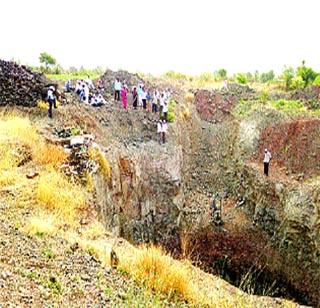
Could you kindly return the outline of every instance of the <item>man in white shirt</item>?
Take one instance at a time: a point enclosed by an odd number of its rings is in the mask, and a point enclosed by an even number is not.
[[[87,78],[85,81],[87,85],[89,88],[90,89],[94,89],[94,85],[92,81],[88,75]]]
[[[166,143],[166,136],[168,125],[166,120],[164,120],[166,119],[162,120],[162,142],[165,143]]]
[[[268,176],[269,172],[269,164],[272,158],[271,154],[268,150],[267,147],[264,152],[264,161],[263,159],[264,167],[264,175],[267,176]]]
[[[120,93],[122,86],[121,82],[120,82],[119,78],[116,78],[114,85],[114,89],[115,93],[114,94],[114,98],[116,101],[120,101]]]
[[[47,92],[47,101],[49,104],[48,115],[51,119],[52,117],[52,107],[57,108],[56,103],[55,92],[55,88],[54,86],[50,86]]]

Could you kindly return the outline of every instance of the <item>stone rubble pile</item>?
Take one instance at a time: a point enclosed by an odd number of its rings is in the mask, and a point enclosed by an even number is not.
[[[37,106],[37,101],[42,98],[45,92],[49,82],[43,74],[34,72],[24,66],[19,65],[16,63],[9,61],[0,60],[0,106],[9,105],[17,105],[29,107]]]

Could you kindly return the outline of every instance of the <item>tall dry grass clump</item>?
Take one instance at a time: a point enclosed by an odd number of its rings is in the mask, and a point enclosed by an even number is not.
[[[68,155],[66,153],[63,149],[64,148],[55,145],[49,144],[42,142],[36,147],[34,147],[33,152],[33,157],[36,162],[42,165],[47,165],[58,166],[62,164],[66,159]]]
[[[99,165],[104,176],[107,181],[109,181],[111,177],[111,167],[109,162],[104,154],[100,149],[96,148],[95,149],[91,149],[89,153],[91,159],[95,160],[98,164]]]
[[[42,206],[46,208],[51,210],[59,216],[63,217],[67,223],[73,224],[75,220],[77,215],[78,210],[85,206],[86,198],[85,193],[83,188],[75,184],[70,182],[66,177],[60,174],[54,170],[50,170],[40,175],[39,183],[37,188],[36,197],[38,203]]]
[[[188,271],[185,267],[181,266],[182,264],[176,261],[172,258],[164,253],[161,248],[152,246],[150,247],[144,246],[137,249],[135,249],[131,257],[120,258],[120,266],[124,268],[135,280],[145,284],[149,289],[159,291],[165,294],[170,298],[177,296],[187,300],[192,300],[195,296],[195,292],[194,287],[189,278]]]

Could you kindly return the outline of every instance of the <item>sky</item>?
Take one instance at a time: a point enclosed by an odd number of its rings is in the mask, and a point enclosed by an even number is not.
[[[170,70],[191,74],[198,74],[224,68],[230,73],[241,72],[267,71],[271,69],[279,73],[285,65],[297,67],[304,59],[307,64],[320,72],[319,14],[320,0],[314,0],[183,0],[57,0],[53,1],[43,0],[11,0],[1,1],[0,36],[0,58],[9,60],[14,59],[26,64],[39,65],[38,58],[40,53],[45,51],[53,55],[63,67],[82,66],[90,68],[97,66],[156,74],[160,74]]]

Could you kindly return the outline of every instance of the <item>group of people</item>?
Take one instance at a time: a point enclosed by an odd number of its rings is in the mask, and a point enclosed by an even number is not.
[[[166,135],[168,127],[168,120],[169,102],[172,95],[170,89],[160,92],[159,90],[155,89],[152,91],[147,90],[143,84],[139,84],[133,87],[131,92],[132,96],[132,106],[135,111],[140,107],[147,112],[151,112],[155,114],[159,113],[159,119],[157,122],[157,130],[158,140],[160,144],[166,142]],[[122,82],[117,77],[114,82],[114,97],[115,101],[121,101],[124,109],[128,109],[128,94],[129,90],[126,81]]]
[[[163,117],[167,120],[169,100],[171,96],[171,92],[169,89],[161,92],[156,89],[152,91],[146,89],[146,87],[142,84],[133,87],[131,92],[132,94],[132,106],[135,111],[138,107],[142,107],[146,111],[156,113],[158,112],[163,113]],[[128,95],[129,89],[125,81],[121,82],[118,77],[114,82],[114,98],[117,102],[121,100],[123,108],[128,109]]]
[[[95,91],[95,87],[92,81],[88,75],[87,79],[83,80],[77,80],[76,83],[75,88],[73,87],[72,82],[73,81],[69,80],[65,83],[65,90],[68,92],[72,92],[74,91],[79,97],[81,101],[90,105],[93,107],[98,107],[102,106],[106,104],[106,102],[103,96],[99,91]]]

